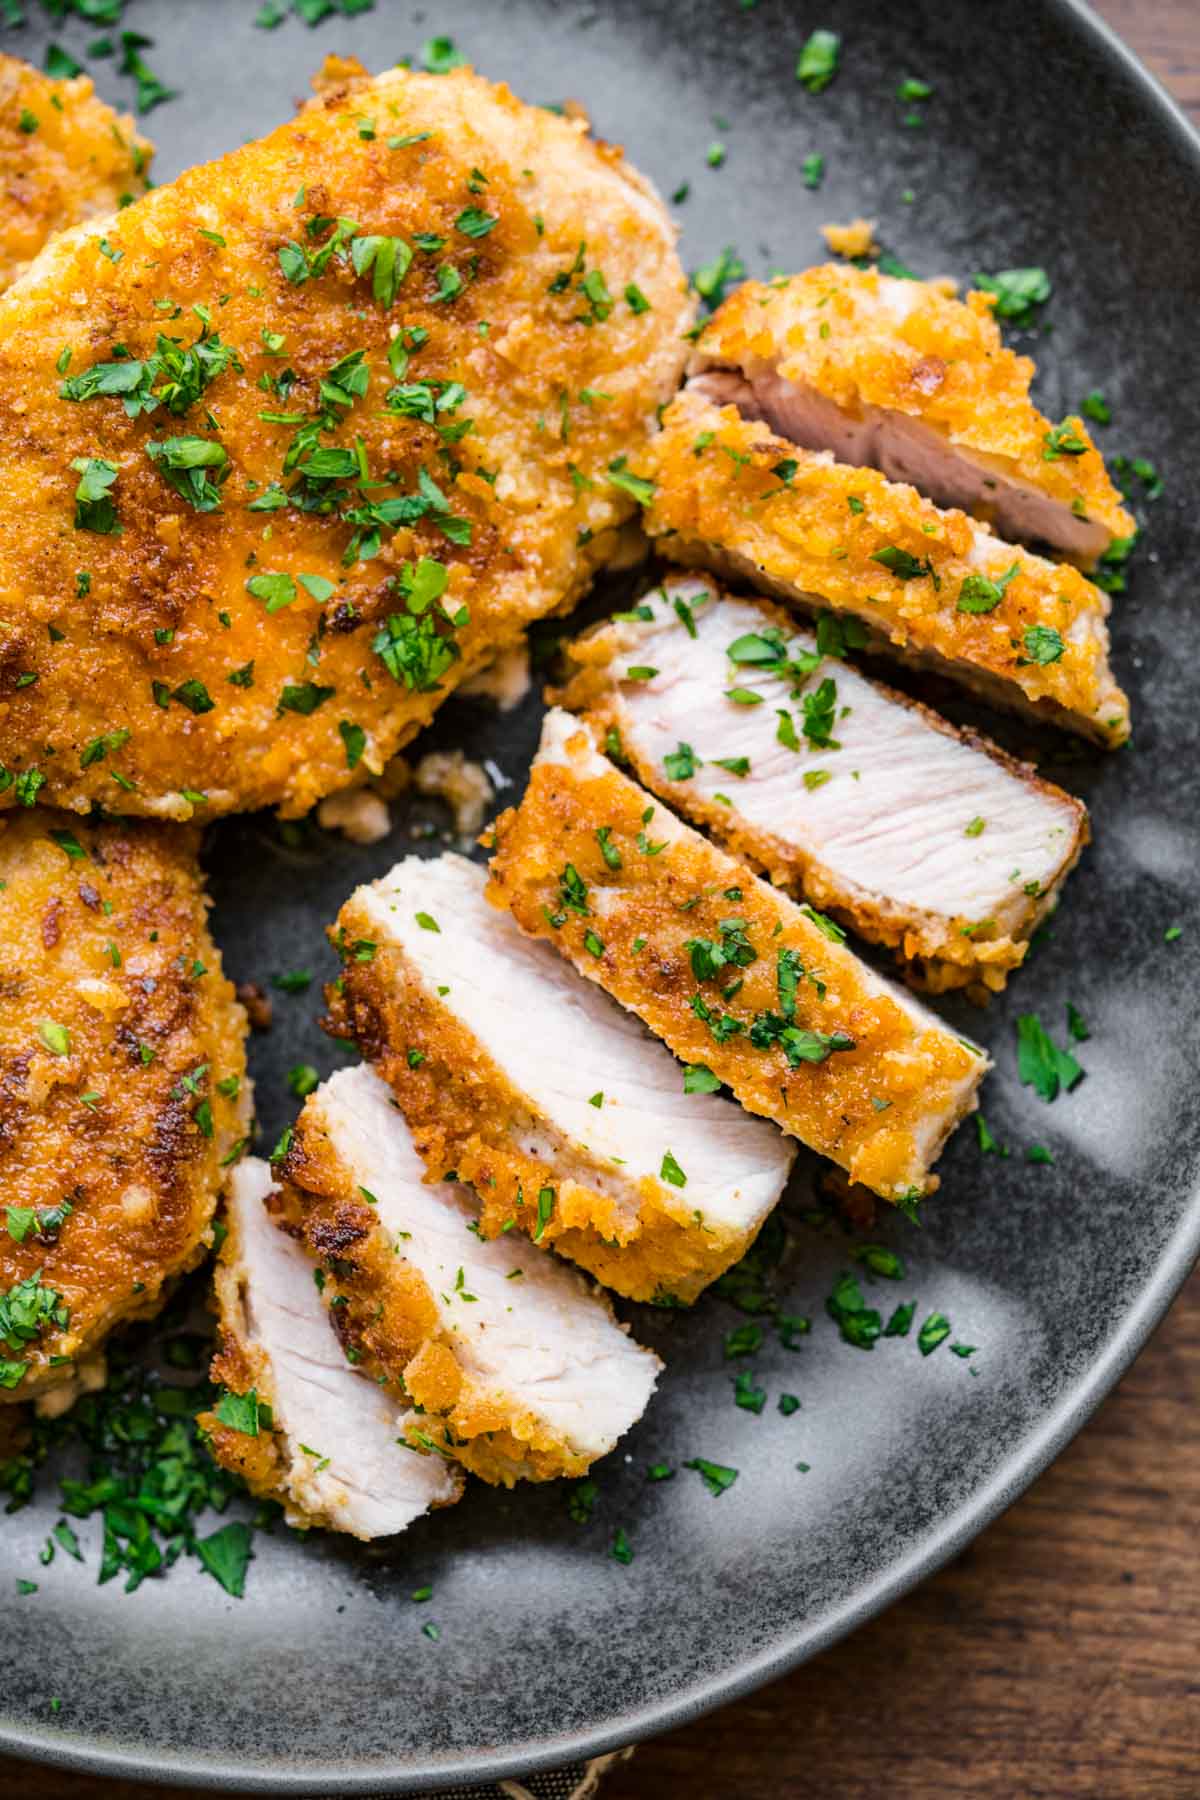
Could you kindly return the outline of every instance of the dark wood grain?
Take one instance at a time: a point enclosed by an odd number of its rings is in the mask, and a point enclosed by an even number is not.
[[[1196,1800],[1200,1793],[1200,1460],[1192,1450],[1200,1391],[1200,1276],[1198,1272],[1133,1370],[1076,1441],[1021,1501],[952,1565],[845,1643],[759,1694],[642,1747],[631,1763],[607,1779],[601,1800],[842,1800],[868,1793],[907,1800]],[[1097,0],[1097,7],[1200,122],[1200,0]],[[181,1790],[138,1786],[49,1771],[0,1757],[0,1792],[31,1800],[167,1800]]]

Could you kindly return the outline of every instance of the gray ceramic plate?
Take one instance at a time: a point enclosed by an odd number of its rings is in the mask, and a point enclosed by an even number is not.
[[[755,273],[819,259],[821,220],[876,216],[890,249],[924,274],[1045,264],[1056,287],[1036,349],[1043,408],[1056,417],[1098,384],[1115,407],[1104,447],[1152,458],[1167,474],[1163,498],[1137,507],[1151,528],[1115,614],[1115,664],[1135,703],[1136,748],[1073,760],[1058,772],[1092,804],[1097,838],[1035,960],[984,1018],[947,1008],[997,1053],[985,1111],[1011,1159],[980,1158],[972,1130],[959,1133],[923,1232],[895,1221],[884,1228],[910,1270],[895,1298],[942,1310],[979,1353],[968,1361],[893,1338],[866,1355],[842,1343],[820,1307],[847,1243],[798,1223],[779,1278],[791,1310],[813,1314],[814,1330],[797,1353],[769,1340],[750,1366],[771,1397],[762,1417],[736,1408],[721,1336],[740,1316],[714,1296],[687,1315],[642,1312],[635,1325],[669,1362],[647,1418],[597,1475],[601,1495],[590,1527],[571,1522],[561,1488],[472,1493],[383,1552],[263,1537],[240,1604],[188,1563],[129,1597],[60,1557],[31,1599],[11,1600],[55,1516],[52,1494],[3,1523],[5,1667],[0,1741],[11,1750],[108,1770],[270,1790],[399,1791],[547,1765],[660,1730],[768,1679],[835,1640],[963,1546],[1061,1448],[1134,1355],[1184,1277],[1200,1242],[1197,1008],[1180,1000],[1200,983],[1196,774],[1200,614],[1193,602],[1194,516],[1184,474],[1194,454],[1195,314],[1200,294],[1200,147],[1161,93],[1073,4],[757,0],[610,0],[604,5],[442,0],[432,15],[384,0],[362,17],[256,31],[257,0],[134,0],[125,20],[156,40],[150,62],[183,95],[153,115],[161,178],[281,121],[325,50],[346,50],[379,68],[440,31],[531,100],[578,98],[668,193],[691,182],[680,212],[690,266],[735,242]],[[403,817],[390,841],[363,852],[315,834],[289,847],[267,818],[229,822],[209,844],[218,934],[235,975],[261,977],[299,963],[330,967],[320,931],[352,884],[382,871],[412,843]],[[1090,1024],[1082,1086],[1049,1108],[1015,1078],[1014,1017],[1030,1007],[1060,1029],[1069,998]],[[266,1143],[290,1116],[283,1071],[303,1058],[331,1067],[310,998],[276,1000],[277,1029],[253,1046]],[[537,703],[504,721],[463,703],[446,708],[433,736],[491,758],[519,789],[537,732]],[[793,79],[796,51],[816,24],[842,32],[843,73],[816,99]],[[718,1500],[681,1464],[700,1455],[740,1469],[738,1485]],[[906,126],[894,90],[906,75],[934,84],[922,126]],[[37,57],[50,29],[38,18],[5,45]],[[827,158],[824,190],[806,192],[800,165],[813,150]],[[637,1553],[625,1567],[607,1553],[619,1524]],[[96,63],[101,91],[123,94],[113,63]],[[58,35],[77,50],[95,33],[71,23]],[[1023,1160],[1031,1142],[1051,1147],[1053,1167]],[[664,1459],[680,1472],[650,1485],[645,1468]],[[724,168],[705,166],[714,139],[728,145]],[[776,1411],[784,1389],[804,1402],[791,1418]],[[408,1599],[431,1582],[431,1609]]]

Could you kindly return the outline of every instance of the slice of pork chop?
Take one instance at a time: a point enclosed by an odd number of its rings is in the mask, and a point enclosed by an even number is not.
[[[870,644],[918,665],[934,666],[999,705],[1038,716],[1113,748],[1129,735],[1128,703],[1108,664],[1107,597],[1072,566],[1053,563],[1004,542],[960,511],[941,511],[909,486],[892,483],[873,470],[850,468],[823,452],[806,451],[687,388],[670,405],[646,463],[656,485],[643,522],[672,562],[716,568],[809,611],[852,613],[870,628]]]
[[[1005,539],[1045,543],[1089,567],[1111,542],[1136,531],[1082,420],[1074,415],[1054,427],[1029,398],[1035,363],[1004,346],[988,296],[976,292],[960,303],[929,284],[840,265],[823,265],[769,284],[748,282],[733,292],[703,329],[692,365],[694,384],[712,401],[736,404],[745,417],[760,420],[801,448],[832,451],[841,462],[873,466],[894,481],[910,483],[942,506],[960,508],[992,522]]]
[[[480,1229],[490,1238],[516,1227],[569,1256],[617,1291],[638,1300],[690,1300],[745,1252],[785,1185],[795,1149],[777,1129],[685,1078],[685,1070],[636,1020],[564,965],[547,946],[533,943],[484,899],[485,871],[459,856],[408,858],[377,883],[359,889],[342,910],[334,938],[345,956],[343,976],[329,992],[334,1029],[355,1039],[393,1089],[431,1176],[454,1170],[479,1193]],[[662,1174],[669,1151],[694,1171],[686,1193]]]
[[[408,1408],[348,1364],[315,1287],[313,1266],[298,1243],[277,1228],[266,1205],[274,1184],[268,1164],[253,1158],[239,1164],[231,1179],[226,1212],[227,1234],[214,1278],[222,1339],[211,1373],[228,1391],[216,1410],[200,1417],[218,1461],[245,1478],[254,1493],[281,1501],[292,1524],[320,1525],[368,1540],[399,1532],[430,1508],[450,1504],[460,1496],[462,1474],[439,1457],[414,1453],[401,1434]],[[242,1397],[243,1405],[230,1404],[228,1396]]]
[[[586,728],[565,711],[550,711],[523,803],[498,819],[488,897],[511,912],[524,931],[552,942],[563,957],[643,1020],[683,1061],[709,1069],[751,1111],[770,1118],[875,1192],[907,1207],[938,1184],[930,1169],[951,1130],[970,1109],[989,1060],[906,994],[876,975],[843,946],[841,928],[777,890],[684,824],[598,753]],[[685,1193],[701,1171],[675,1159],[673,1178]]]
[[[396,1385],[418,1408],[406,1427],[410,1443],[463,1464],[493,1484],[581,1474],[637,1421],[651,1396],[661,1365],[617,1324],[605,1299],[570,1268],[514,1232],[488,1243],[477,1236],[476,1198],[455,1182],[429,1183],[407,1127],[387,1086],[366,1066],[339,1071],[307,1100],[283,1166],[285,1213],[326,1271],[323,1295],[339,1334],[366,1370]],[[529,1203],[544,1212],[546,1202],[536,1194]]]
[[[562,703],[585,714],[598,744],[635,771],[639,780],[786,888],[836,916],[867,938],[894,947],[913,978],[936,990],[969,985],[986,998],[1024,958],[1031,933],[1050,908],[1089,836],[1084,805],[978,735],[953,728],[932,711],[866,678],[844,661],[845,627],[827,617],[816,635],[796,629],[785,611],[762,601],[733,597],[698,577],[673,576],[629,612],[581,636],[568,650],[576,669]]]

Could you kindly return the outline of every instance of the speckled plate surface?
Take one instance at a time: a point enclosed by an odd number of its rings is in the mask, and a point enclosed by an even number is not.
[[[596,1475],[600,1494],[591,1526],[571,1522],[561,1486],[504,1494],[481,1488],[383,1550],[260,1535],[244,1601],[233,1601],[189,1562],[129,1597],[76,1565],[60,1557],[29,1600],[12,1599],[55,1517],[54,1490],[0,1526],[5,1656],[0,1743],[13,1751],[129,1774],[275,1791],[405,1791],[551,1764],[661,1729],[768,1679],[848,1631],[962,1546],[1063,1446],[1142,1343],[1190,1267],[1200,1239],[1198,1094],[1200,911],[1196,903],[1200,611],[1194,603],[1193,417],[1200,268],[1200,147],[1162,95],[1098,27],[1065,0],[982,6],[974,0],[831,0],[819,6],[776,0],[608,0],[602,5],[446,0],[430,12],[385,0],[361,17],[256,31],[257,0],[133,0],[123,22],[156,40],[147,59],[181,97],[152,115],[160,180],[282,120],[325,51],[347,51],[380,68],[444,31],[478,64],[532,100],[579,99],[666,192],[691,184],[680,212],[689,267],[736,243],[753,273],[820,259],[819,222],[869,215],[890,249],[923,274],[1045,264],[1055,285],[1037,341],[1042,407],[1056,417],[1100,385],[1115,409],[1104,449],[1152,458],[1167,476],[1161,499],[1132,495],[1150,532],[1114,609],[1115,668],[1133,698],[1136,746],[1117,756],[1075,754],[1052,770],[1092,806],[1096,839],[1030,966],[986,1015],[942,1007],[997,1055],[984,1109],[1009,1158],[981,1157],[971,1129],[953,1142],[923,1231],[890,1219],[879,1233],[905,1257],[908,1279],[872,1299],[943,1310],[977,1355],[920,1357],[914,1338],[881,1341],[870,1355],[842,1343],[820,1304],[847,1257],[846,1239],[802,1224],[811,1169],[800,1171],[779,1291],[814,1327],[795,1353],[768,1338],[749,1366],[771,1397],[761,1417],[736,1408],[721,1337],[741,1316],[712,1296],[687,1315],[629,1310],[669,1367],[646,1419]],[[369,851],[308,830],[289,843],[267,817],[227,822],[208,844],[218,938],[237,978],[332,965],[321,931],[351,887],[411,848],[420,805]],[[316,1029],[316,985],[306,997],[276,997],[276,1029],[251,1047],[265,1144],[291,1116],[283,1072],[302,1059],[328,1070],[338,1058]],[[1050,1108],[1016,1080],[1013,1019],[1033,1007],[1060,1034],[1069,998],[1089,1023],[1085,1082]],[[538,730],[535,698],[506,719],[470,702],[447,706],[430,739],[489,759],[518,792]],[[843,34],[842,73],[819,98],[793,79],[797,49],[818,24]],[[718,1500],[681,1464],[700,1455],[740,1469],[738,1484]],[[33,21],[3,45],[37,59],[52,30],[32,0]],[[935,85],[915,127],[894,92],[905,75]],[[129,100],[112,61],[90,64],[107,98]],[[824,189],[807,192],[800,171],[810,151],[826,156]],[[77,53],[96,33],[76,21],[53,29]],[[636,1551],[628,1567],[607,1554],[618,1524]],[[646,1465],[663,1459],[680,1472],[650,1485]],[[1053,1167],[1025,1162],[1032,1142],[1050,1147]],[[802,1410],[780,1416],[779,1392],[798,1394]],[[714,139],[728,147],[723,168],[705,164]],[[409,1593],[428,1582],[433,1607],[413,1607]]]

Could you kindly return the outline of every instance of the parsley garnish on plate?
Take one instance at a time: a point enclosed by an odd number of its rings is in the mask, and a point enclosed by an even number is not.
[[[827,88],[838,72],[841,40],[838,34],[826,29],[818,29],[813,31],[801,50],[796,67],[796,79],[812,94],[819,94]]]
[[[1043,1100],[1051,1103],[1061,1091],[1070,1092],[1084,1076],[1084,1070],[1072,1054],[1056,1045],[1035,1013],[1019,1015],[1017,1022],[1017,1036],[1018,1076],[1023,1085],[1032,1086]]]
[[[707,1459],[698,1457],[685,1461],[683,1466],[699,1473],[710,1493],[716,1497],[720,1497],[732,1487],[739,1477],[738,1469],[716,1463]]]
[[[1049,299],[1052,290],[1050,279],[1042,267],[1028,267],[1001,271],[992,276],[978,272],[974,279],[976,288],[994,296],[993,311],[996,317],[1021,328],[1030,327],[1035,321],[1035,310]]]

